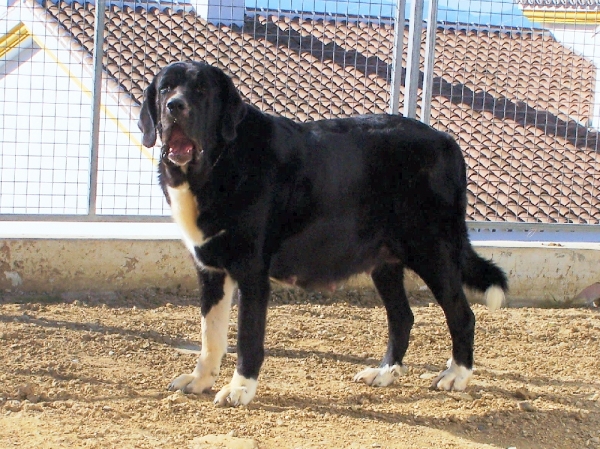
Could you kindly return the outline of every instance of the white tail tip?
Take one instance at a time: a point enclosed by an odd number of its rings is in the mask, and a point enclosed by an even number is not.
[[[502,307],[505,297],[504,291],[500,287],[496,286],[490,286],[486,291],[484,296],[485,302],[487,306],[490,311],[495,311]]]

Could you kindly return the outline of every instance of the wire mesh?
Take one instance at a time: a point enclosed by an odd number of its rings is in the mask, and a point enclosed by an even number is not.
[[[598,139],[598,115],[593,111],[600,98],[599,84],[595,82],[600,64],[600,47],[594,46],[599,2],[543,1],[516,0],[466,2],[463,11],[457,11],[452,1],[440,1],[438,16],[438,55],[436,59],[431,123],[456,135],[465,151],[469,168],[469,215],[472,220],[555,223],[579,223],[596,224],[600,222],[598,174],[600,167]],[[565,23],[565,18],[575,19],[575,23]],[[587,23],[593,14],[596,24]]]
[[[88,3],[48,2],[41,4],[32,1],[14,4],[3,12],[0,51],[0,107],[1,126],[0,151],[0,214],[9,219],[15,214],[33,217],[40,214],[81,215],[166,215],[168,210],[156,179],[154,152],[144,149],[140,143],[136,124],[139,105],[126,90],[127,82],[123,77],[109,75],[106,71],[101,75],[100,132],[98,143],[97,199],[95,210],[89,210],[91,155],[92,97],[94,78],[92,59],[94,28],[94,6]]]
[[[0,45],[0,213],[4,218],[16,214],[168,215],[168,210],[156,180],[157,149],[144,149],[136,124],[144,89],[159,69],[174,60],[201,59],[228,71],[245,100],[268,112],[303,121],[389,111],[396,1],[236,0],[134,1],[106,1],[96,211],[87,211],[89,164],[91,57],[93,46],[94,3],[83,1],[25,0],[0,11],[2,23]],[[462,2],[440,0],[437,15],[430,124],[455,136],[463,148],[469,168],[469,219],[477,221],[600,224],[600,167],[597,130],[600,125],[599,69],[600,48],[595,31],[599,23],[599,3],[552,0],[466,0]],[[408,50],[408,24],[403,24],[405,50],[397,68],[403,79]],[[405,97],[400,89],[400,111]],[[419,92],[423,86],[422,65]],[[426,53],[422,44],[421,64]]]
[[[73,78],[82,76],[83,67],[79,64],[56,65],[48,55],[44,43],[46,36],[35,36],[18,21],[12,21],[4,28],[4,40],[0,48],[0,121],[2,140],[0,150],[0,213],[86,213],[87,191],[86,169],[89,162],[89,100],[76,85]],[[49,48],[54,42],[48,42]]]

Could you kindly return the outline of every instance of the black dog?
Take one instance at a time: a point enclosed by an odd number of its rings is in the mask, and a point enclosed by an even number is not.
[[[249,404],[256,392],[259,372],[264,359],[264,337],[271,278],[308,288],[333,288],[337,282],[358,273],[369,272],[387,310],[389,336],[387,350],[379,368],[368,368],[356,375],[355,380],[378,386],[389,386],[401,373],[413,317],[403,285],[403,268],[411,268],[426,282],[444,311],[452,340],[452,356],[446,369],[433,381],[436,388],[464,390],[472,374],[475,319],[463,292],[462,283],[485,293],[490,308],[501,306],[508,283],[503,272],[492,263],[479,257],[470,246],[465,222],[466,200],[466,169],[461,150],[452,137],[412,119],[388,115],[378,115],[300,123],[265,114],[243,102],[229,77],[220,69],[198,62],[178,62],[165,67],[147,88],[139,122],[144,145],[152,148],[159,133],[163,145],[159,171],[160,182],[185,241],[196,262],[201,291],[202,350],[194,372],[176,377],[168,389],[199,393],[211,388],[219,372],[221,360],[226,351],[228,319],[232,296],[236,285],[240,293],[236,371],[230,383],[215,396],[217,405]]]

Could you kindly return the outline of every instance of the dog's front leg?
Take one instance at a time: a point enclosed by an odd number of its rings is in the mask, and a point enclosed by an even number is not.
[[[264,359],[264,347],[267,307],[270,291],[268,273],[250,273],[246,272],[242,279],[238,279],[240,298],[238,314],[238,338],[237,347],[238,357],[236,370],[230,383],[223,388],[215,397],[215,404],[222,406],[236,406],[248,404],[254,398],[258,384],[258,375]]]
[[[196,258],[202,266],[212,269],[224,270],[230,259],[230,246],[229,242],[231,235],[224,230],[207,239],[201,246],[197,246],[194,248]]]
[[[245,257],[243,256],[253,254],[255,248],[245,239],[237,236],[236,232],[222,230],[214,236],[207,238],[203,245],[194,247],[196,257],[200,264],[209,268],[222,270],[226,269],[229,270],[232,265],[235,265],[235,261]]]
[[[200,356],[196,366],[192,373],[180,375],[172,381],[168,388],[173,391],[180,390],[186,393],[201,393],[211,388],[214,384],[220,370],[221,361],[227,350],[227,335],[229,320],[229,315],[233,293],[235,289],[235,283],[230,276],[222,272],[208,271],[199,269],[198,274],[201,291],[202,339],[202,344]]]

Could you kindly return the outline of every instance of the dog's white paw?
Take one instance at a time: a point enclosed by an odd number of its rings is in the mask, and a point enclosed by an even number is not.
[[[355,375],[354,380],[356,382],[363,382],[370,386],[383,387],[390,385],[399,377],[407,373],[407,368],[401,365],[396,364],[391,366],[387,365],[377,368],[367,368]]]
[[[183,374],[175,378],[168,386],[168,390],[173,391],[181,391],[184,393],[189,393],[200,394],[212,388],[216,380],[216,376],[203,376],[193,373],[189,374]]]
[[[440,373],[432,382],[431,388],[449,391],[451,390],[458,391],[464,391],[466,388],[472,376],[473,370],[457,364],[451,359],[447,363],[448,368]]]
[[[248,378],[238,374],[236,370],[233,376],[231,382],[220,390],[215,397],[214,403],[219,406],[223,407],[227,406],[236,407],[240,405],[248,405],[254,397],[256,393],[258,382],[256,379]]]

